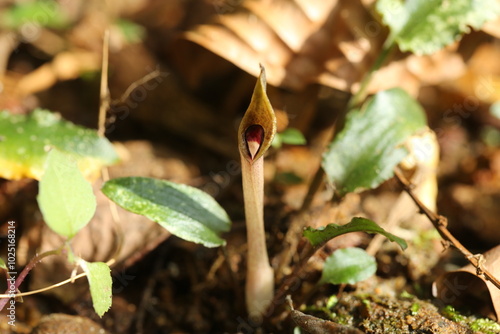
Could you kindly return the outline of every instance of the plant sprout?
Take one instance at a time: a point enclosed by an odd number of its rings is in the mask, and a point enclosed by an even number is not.
[[[266,87],[265,70],[261,65],[261,72],[255,87],[250,104],[240,124],[238,133],[239,139],[239,148],[241,159],[243,188],[247,233],[248,252],[246,285],[245,290],[247,311],[251,317],[260,317],[272,300],[274,292],[274,271],[270,265],[266,247],[263,213],[264,178],[263,169],[263,156],[271,144],[276,131],[276,120],[274,112],[265,91]]]

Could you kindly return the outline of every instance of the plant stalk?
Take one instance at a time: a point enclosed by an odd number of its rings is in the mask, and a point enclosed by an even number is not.
[[[246,304],[248,312],[252,317],[260,317],[264,312],[272,300],[274,293],[274,271],[270,265],[266,246],[263,213],[264,177],[263,173],[264,161],[263,156],[254,161],[250,161],[241,155],[243,190],[244,197],[248,247],[247,268],[247,277],[245,290],[246,298]]]

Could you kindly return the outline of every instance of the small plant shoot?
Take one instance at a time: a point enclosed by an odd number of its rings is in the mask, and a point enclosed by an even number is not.
[[[123,208],[131,212],[142,215],[156,222],[173,234],[183,239],[210,247],[217,247],[226,243],[219,235],[230,230],[231,223],[229,217],[222,207],[208,194],[198,189],[186,185],[174,183],[169,181],[143,177],[125,177],[109,180],[103,185],[102,192],[110,199]]]
[[[330,182],[334,185],[337,193],[342,197],[348,193],[374,188],[393,176],[393,168],[409,153],[402,145],[408,137],[426,126],[426,117],[421,106],[403,90],[396,88],[378,93],[363,105],[361,109],[352,110],[347,114],[345,127],[335,138],[324,155],[322,165]]]
[[[238,134],[242,173],[242,177],[248,247],[246,284],[245,289],[247,310],[251,316],[259,318],[268,306],[274,293],[274,271],[270,265],[266,245],[263,213],[264,199],[264,155],[272,143],[276,132],[276,117],[266,93],[266,83],[265,70],[261,66],[261,72],[254,89],[250,104],[240,124]]]
[[[51,149],[47,157],[45,172],[39,184],[39,193],[37,199],[44,218],[47,224],[53,231],[62,236],[70,239],[88,223],[95,213],[96,207],[96,200],[91,186],[84,178],[77,166],[77,163],[70,156],[55,149]]]
[[[325,262],[320,283],[341,284],[354,284],[370,277],[375,274],[377,267],[376,261],[374,257],[368,254],[361,248],[352,247],[350,248],[338,249],[327,258]]]

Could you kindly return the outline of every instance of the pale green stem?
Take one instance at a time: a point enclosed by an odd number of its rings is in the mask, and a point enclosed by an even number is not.
[[[263,189],[264,184],[263,165],[263,156],[254,161],[250,161],[243,156],[241,157],[243,189],[244,198],[248,246],[247,269],[247,277],[245,290],[247,310],[250,316],[260,318],[267,308],[272,300],[274,293],[274,271],[270,265],[266,246],[263,213],[263,198],[264,194]]]

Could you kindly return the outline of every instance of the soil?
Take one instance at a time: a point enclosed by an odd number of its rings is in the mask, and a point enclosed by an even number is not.
[[[114,142],[124,161],[108,168],[110,176],[150,176],[196,186],[214,196],[232,219],[232,229],[224,235],[226,247],[208,248],[179,239],[146,219],[120,210],[122,228],[116,235],[107,199],[98,197],[98,212],[91,226],[74,242],[89,261],[108,261],[116,249],[116,236],[125,240],[113,269],[113,306],[101,319],[95,314],[85,278],[49,292],[28,296],[17,302],[15,328],[4,322],[5,309],[1,314],[0,333],[296,333],[338,333],[500,333],[494,310],[469,309],[467,300],[456,310],[432,296],[432,282],[442,273],[466,265],[466,260],[455,250],[446,246],[427,220],[418,216],[415,206],[404,206],[410,217],[390,231],[408,240],[409,248],[403,252],[392,243],[384,242],[376,253],[378,271],[374,277],[354,285],[318,284],[325,258],[339,247],[369,247],[374,236],[362,233],[347,234],[332,241],[312,256],[287,294],[290,298],[277,301],[260,321],[247,317],[243,295],[246,265],[246,241],[242,191],[236,131],[251,96],[255,78],[234,63],[181,38],[183,33],[212,18],[216,1],[173,1],[162,2],[144,1],[126,9],[117,2],[117,13],[143,27],[145,35],[139,42],[112,41],[109,84],[112,102],[105,135]],[[443,63],[433,58],[432,65],[443,71],[432,81],[407,63],[400,63],[385,80],[397,84],[401,77],[411,76],[415,98],[425,107],[430,127],[437,132],[442,155],[436,176],[439,184],[438,212],[448,217],[451,231],[467,247],[479,254],[498,244],[498,199],[500,195],[500,122],[489,113],[492,100],[475,98],[474,111],[466,115],[455,107],[470,98],[470,87],[458,79],[450,83],[446,59],[458,60],[468,76],[478,75],[480,60],[471,61],[481,47],[488,49],[479,56],[498,55],[498,40],[484,31],[475,31],[443,55]],[[391,179],[375,190],[349,195],[335,203],[331,186],[323,184],[305,212],[300,209],[330,138],[335,120],[342,115],[351,92],[311,82],[288,88],[270,84],[267,90],[278,117],[278,132],[290,127],[301,129],[308,145],[286,145],[271,149],[265,160],[265,215],[267,243],[278,289],[298,264],[306,242],[301,235],[304,226],[320,227],[329,223],[344,224],[356,215],[370,218],[383,225],[401,194],[401,186]],[[96,128],[99,106],[99,66],[90,61],[73,76],[59,77],[27,93],[19,92],[18,81],[57,56],[65,42],[73,52],[84,50],[100,59],[103,28],[114,15],[93,21],[83,12],[68,30],[55,33],[44,29],[43,41],[59,41],[43,49],[43,42],[21,43],[7,55],[5,89],[0,98],[0,108],[23,114],[38,106],[62,113],[63,117],[79,125]],[[19,271],[40,250],[60,242],[43,223],[36,201],[38,181],[0,179],[0,246],[6,239],[7,221],[16,221]],[[19,290],[28,291],[56,283],[71,276],[72,269],[63,257],[44,260],[30,274]],[[120,100],[121,96],[133,82],[156,69],[160,71],[152,81]],[[100,12],[100,0],[81,3],[93,16]],[[410,56],[397,53],[394,62]],[[96,194],[101,181],[93,183]]]

